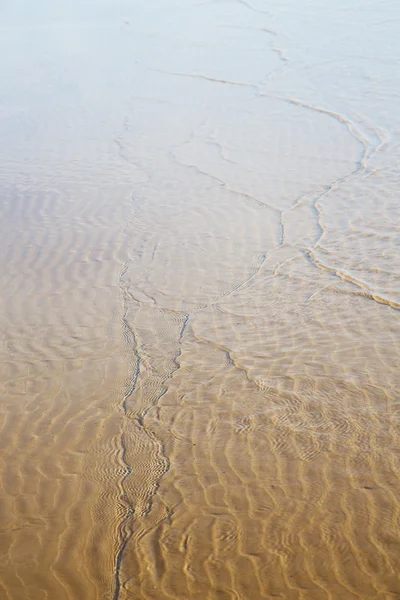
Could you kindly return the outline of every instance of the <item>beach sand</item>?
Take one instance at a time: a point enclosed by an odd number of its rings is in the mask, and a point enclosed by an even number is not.
[[[208,600],[280,598],[284,600],[387,600],[400,598],[400,443],[399,428],[400,272],[398,259],[400,152],[398,6],[316,2],[157,2],[72,2],[63,8],[46,1],[37,8],[6,2],[0,9],[1,142],[0,331],[0,597],[9,600]]]

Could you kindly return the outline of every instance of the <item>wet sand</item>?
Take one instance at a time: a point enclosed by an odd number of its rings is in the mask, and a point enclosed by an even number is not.
[[[150,600],[183,599],[386,600],[400,598],[399,355],[400,345],[399,190],[400,119],[398,113],[400,49],[397,38],[400,14],[397,4],[302,2],[156,2],[146,3],[72,2],[62,8],[45,1],[39,7],[5,2],[0,8],[1,253],[0,334],[0,597],[9,600]]]

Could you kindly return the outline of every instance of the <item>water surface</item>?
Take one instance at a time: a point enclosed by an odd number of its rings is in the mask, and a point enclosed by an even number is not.
[[[399,4],[393,1],[377,2],[309,0],[193,1],[72,1],[63,6],[44,0],[37,4],[4,0],[0,7],[1,314],[0,375],[0,596],[10,600],[244,599],[329,600],[400,598],[399,360],[400,332],[399,206],[400,156]]]

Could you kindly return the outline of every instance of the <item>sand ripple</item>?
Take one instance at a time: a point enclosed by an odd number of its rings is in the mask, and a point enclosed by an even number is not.
[[[399,152],[395,42],[399,15],[393,3],[382,4],[380,18],[368,11],[265,1],[165,3],[154,0],[142,6],[71,3],[61,9],[47,3],[23,14],[7,0],[2,8],[0,76],[7,83],[0,100],[2,143],[0,346],[0,597],[9,600],[152,600],[177,599],[386,600],[400,598],[399,559],[400,502],[398,406],[399,372],[398,163]],[[375,35],[376,56],[369,57],[371,39]]]

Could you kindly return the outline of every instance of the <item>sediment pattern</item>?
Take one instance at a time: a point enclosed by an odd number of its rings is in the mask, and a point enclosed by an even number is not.
[[[343,55],[314,57],[313,36],[304,41],[290,14],[304,24],[306,11],[288,0],[278,5],[263,0],[193,3],[151,1],[147,6],[126,6],[127,15],[111,13],[104,2],[94,18],[89,6],[72,3],[60,21],[47,6],[38,17],[5,11],[5,50],[15,52],[11,63],[0,62],[1,74],[11,82],[14,68],[23,76],[10,86],[0,117],[9,151],[1,150],[2,222],[0,369],[0,595],[8,600],[147,600],[182,599],[386,600],[400,598],[400,482],[398,413],[400,285],[398,263],[398,123],[384,118],[393,110],[397,91],[382,63],[369,63],[370,74],[380,82],[379,109],[371,101],[372,93],[350,59],[348,73]],[[319,27],[339,29],[343,46],[349,41],[348,11],[338,7],[331,13],[315,7]],[[341,69],[349,91],[356,78],[360,93],[357,101],[326,79],[329,69]],[[18,56],[21,30],[34,51]],[[395,20],[397,8],[389,3],[381,8],[389,23]],[[56,23],[70,42],[65,47],[54,38]],[[387,58],[383,34],[379,31],[382,57]],[[52,87],[57,72],[60,94]]]

